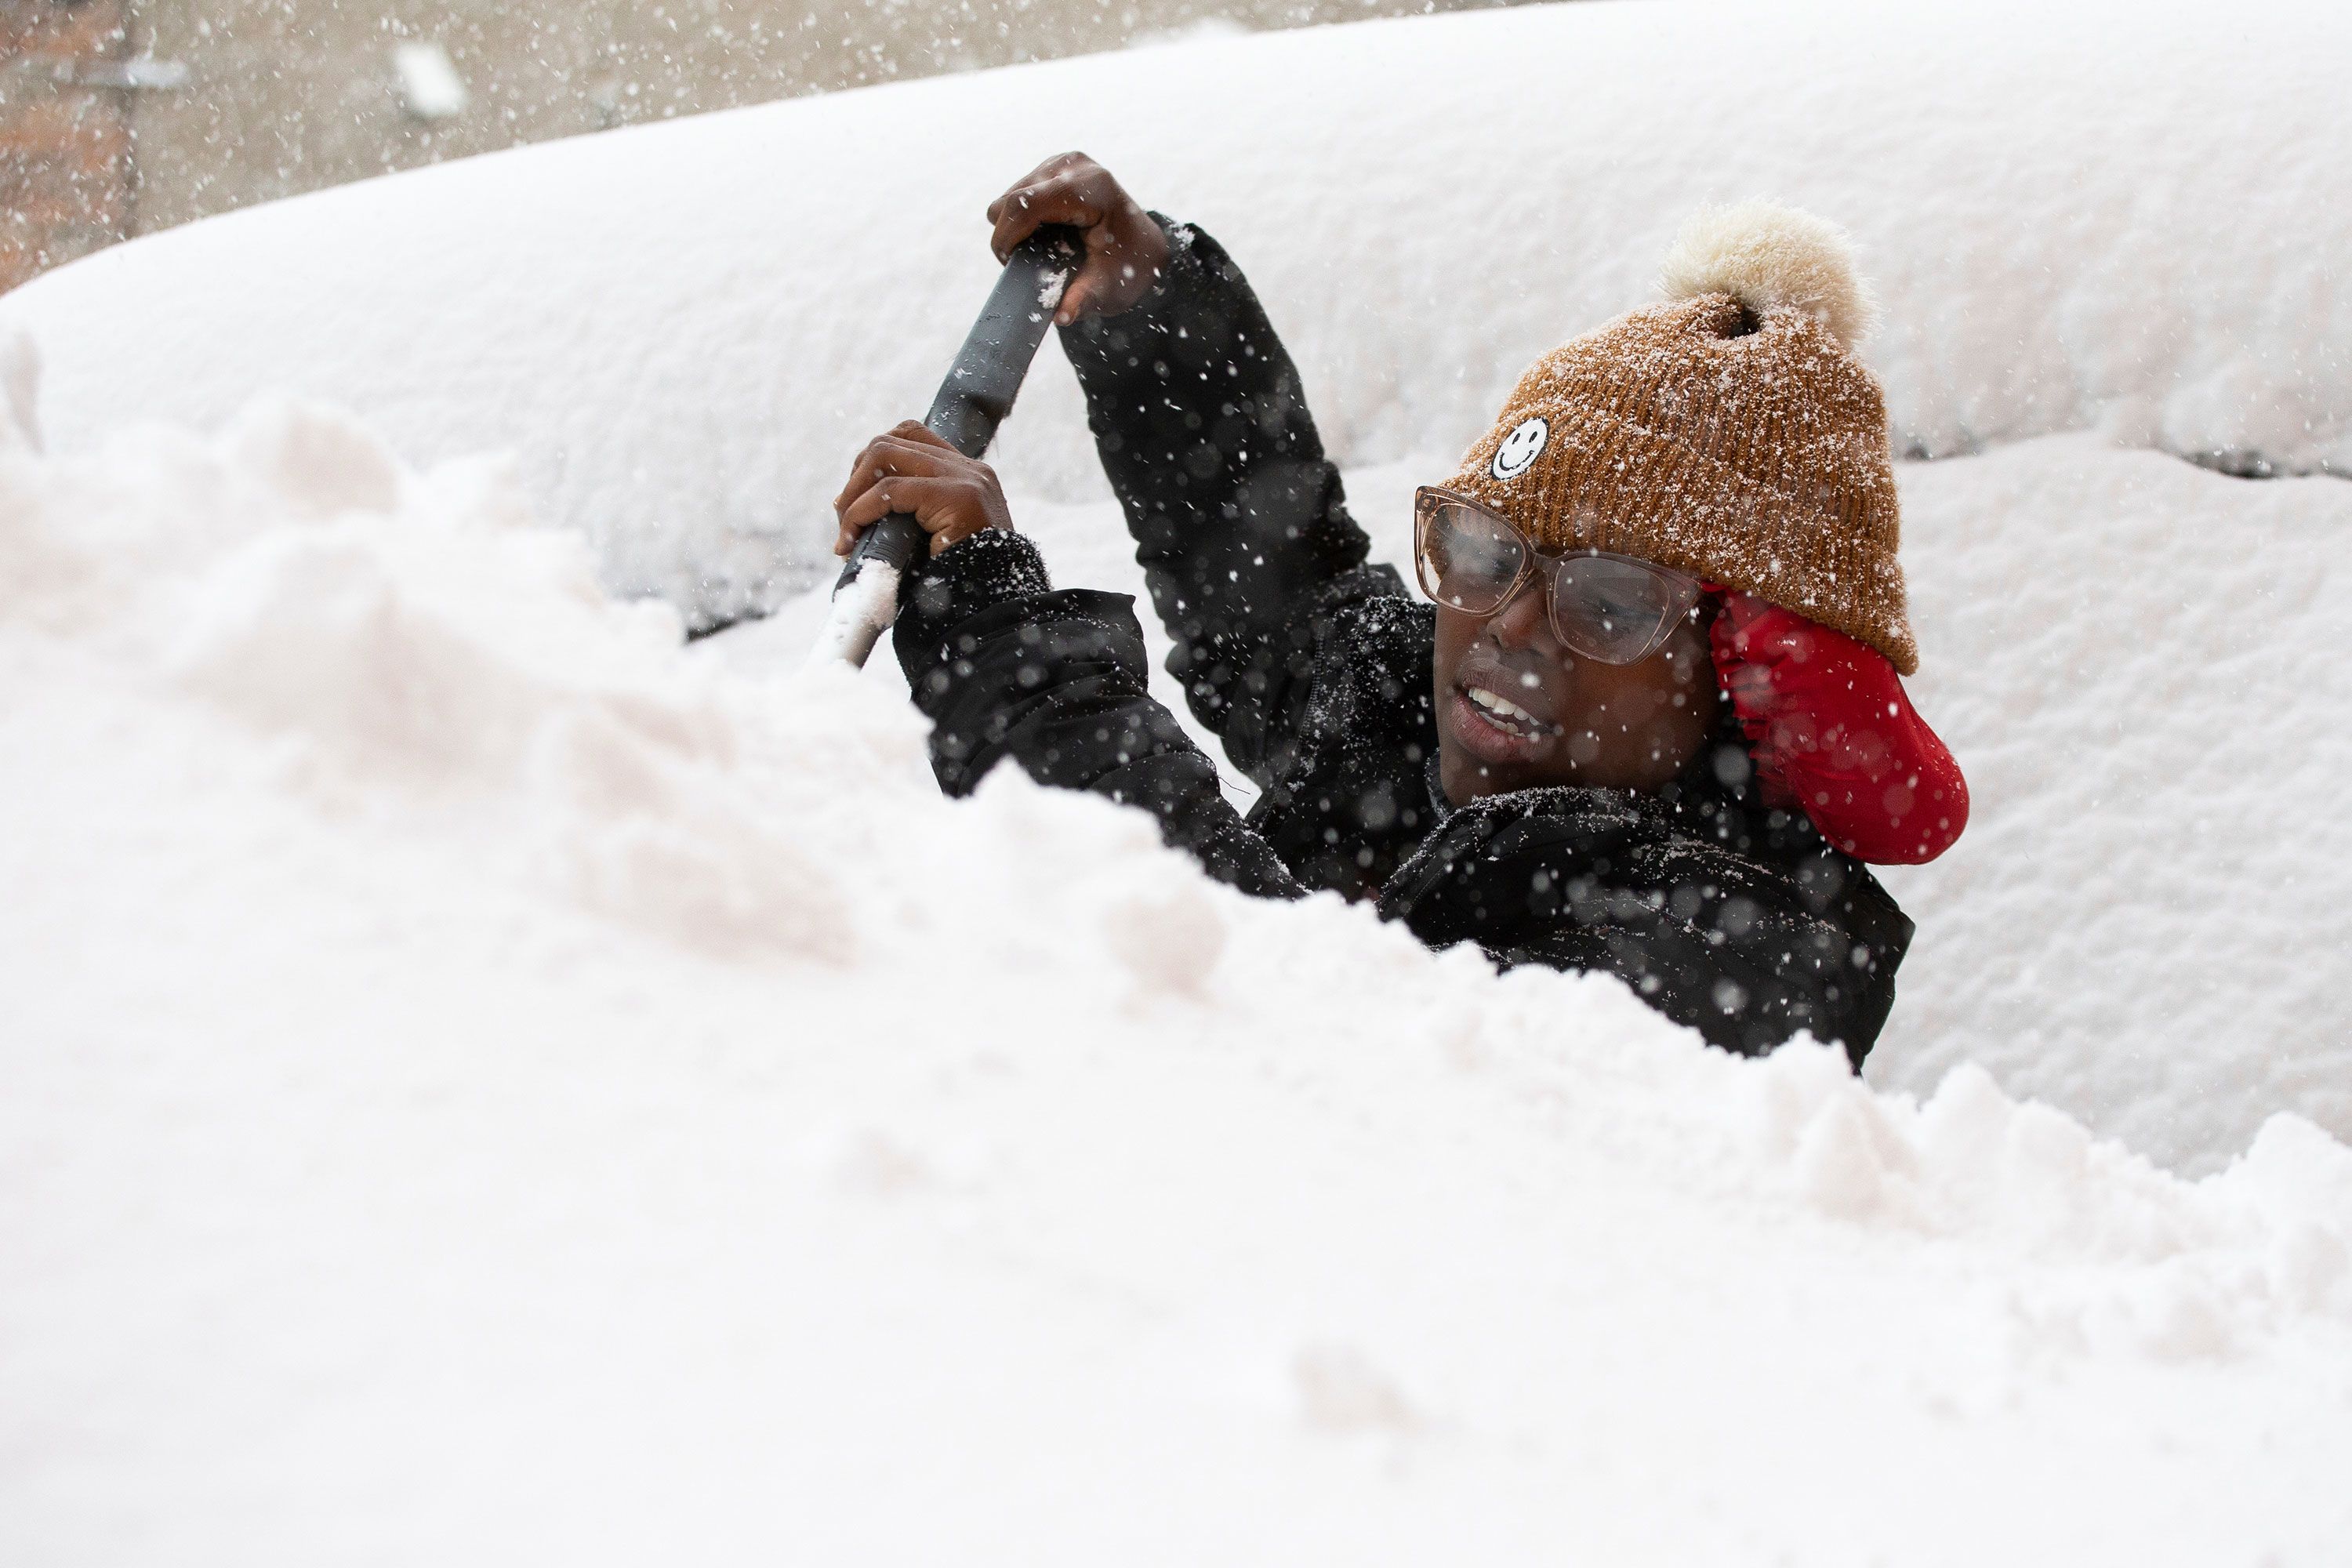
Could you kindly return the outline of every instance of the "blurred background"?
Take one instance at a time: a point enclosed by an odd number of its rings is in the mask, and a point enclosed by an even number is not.
[[[889,80],[1098,50],[1202,31],[1287,28],[1380,16],[1479,7],[1499,0],[0,0],[0,291],[103,245],[222,211],[425,163],[635,122]]]

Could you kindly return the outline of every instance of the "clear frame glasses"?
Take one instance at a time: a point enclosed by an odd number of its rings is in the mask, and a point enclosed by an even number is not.
[[[1532,578],[1544,580],[1551,629],[1563,646],[1582,657],[1611,665],[1633,665],[1654,655],[1699,601],[1703,589],[1697,578],[1635,558],[1595,550],[1556,555],[1542,552],[1507,518],[1475,500],[1425,486],[1415,494],[1415,565],[1423,590],[1438,604],[1483,618],[1499,614]]]

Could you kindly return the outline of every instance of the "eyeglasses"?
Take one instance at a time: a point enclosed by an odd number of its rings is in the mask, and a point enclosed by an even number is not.
[[[1657,652],[1700,599],[1703,586],[1694,577],[1637,559],[1594,550],[1552,555],[1540,552],[1507,518],[1475,500],[1424,486],[1415,495],[1416,567],[1423,590],[1440,605],[1484,618],[1502,612],[1532,574],[1547,578],[1550,626],[1562,646],[1586,658],[1611,665],[1634,665]]]

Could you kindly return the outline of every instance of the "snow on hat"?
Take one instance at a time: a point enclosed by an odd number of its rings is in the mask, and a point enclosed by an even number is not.
[[[1853,351],[1874,324],[1875,309],[1855,269],[1851,243],[1838,228],[1804,212],[1762,203],[1700,213],[1685,225],[1661,272],[1664,303],[1635,310],[1545,355],[1523,374],[1492,430],[1472,447],[1449,488],[1502,511],[1548,551],[1596,548],[1641,557],[1781,605],[1880,650],[1905,675],[1918,665],[1899,561],[1899,513],[1881,385]]]

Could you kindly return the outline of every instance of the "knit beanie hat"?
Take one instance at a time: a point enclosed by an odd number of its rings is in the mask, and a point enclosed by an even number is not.
[[[1635,310],[1545,355],[1523,374],[1492,430],[1472,447],[1449,487],[1505,514],[1548,552],[1596,548],[1642,558],[1782,605],[1877,649],[1906,675],[1918,663],[1898,560],[1899,516],[1881,385],[1853,351],[1875,319],[1843,231],[1811,215],[1762,203],[1701,214],[1685,226],[1662,271],[1664,303]]]

